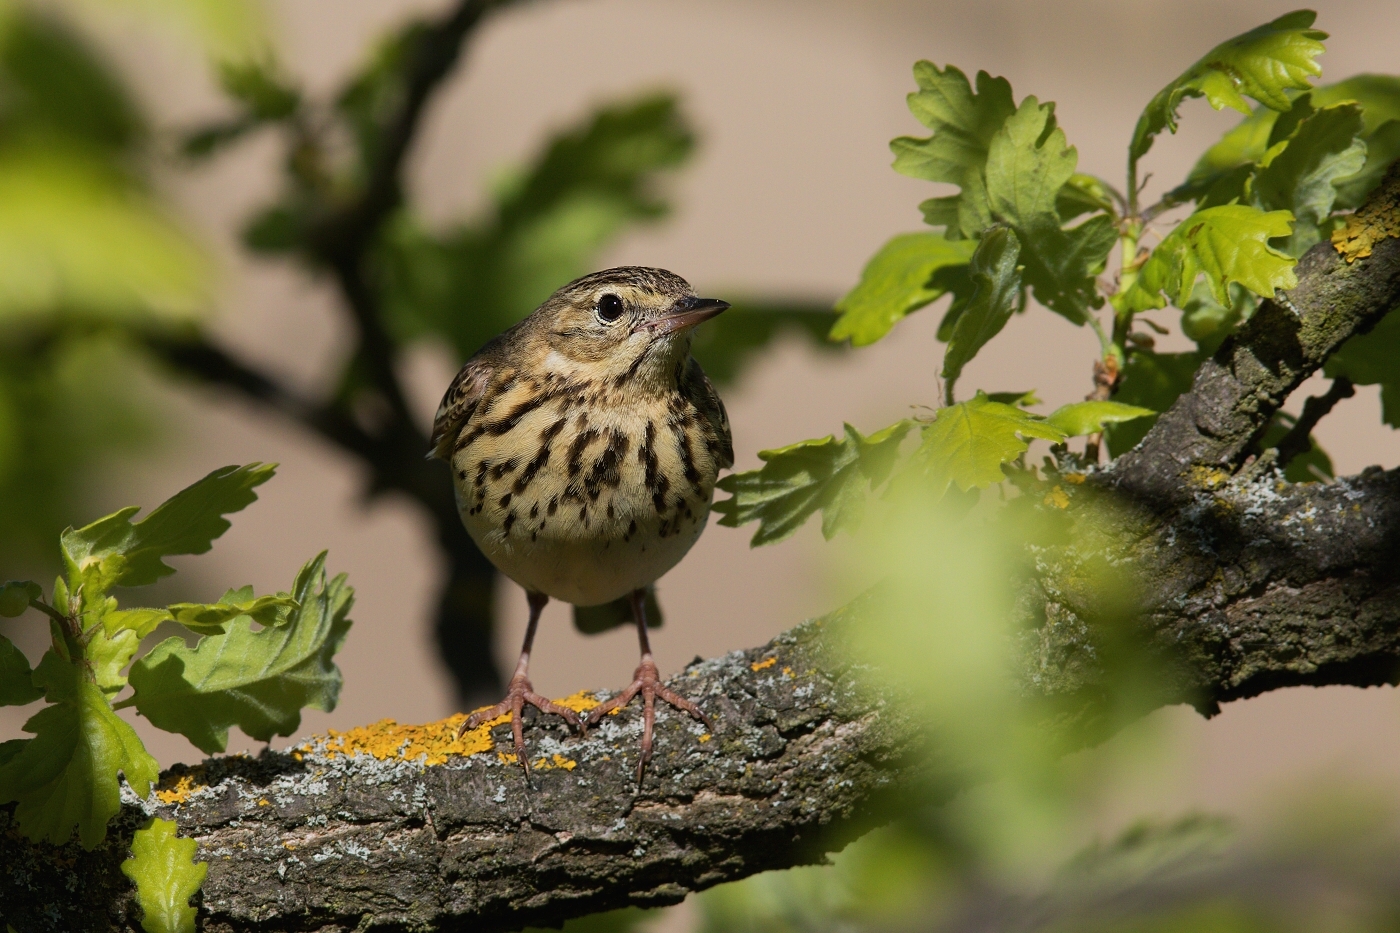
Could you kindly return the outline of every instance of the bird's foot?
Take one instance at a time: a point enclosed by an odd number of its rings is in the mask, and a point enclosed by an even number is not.
[[[511,717],[514,751],[527,776],[530,771],[523,742],[523,710],[527,704],[535,707],[543,712],[558,715],[576,729],[582,725],[576,712],[560,705],[534,692],[530,681],[525,675],[517,673],[510,681],[506,697],[498,704],[472,713],[458,729],[456,738],[487,721],[509,713]]]
[[[650,654],[644,654],[634,674],[634,681],[620,694],[592,709],[584,722],[584,729],[596,724],[608,713],[626,707],[640,692],[644,702],[644,725],[641,746],[641,757],[638,765],[636,779],[640,788],[646,766],[652,755],[655,712],[655,702],[658,698],[687,713],[705,725],[711,732],[715,731],[712,722],[696,704],[666,687],[660,680],[658,670]]]

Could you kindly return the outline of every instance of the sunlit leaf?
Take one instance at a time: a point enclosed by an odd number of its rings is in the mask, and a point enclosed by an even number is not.
[[[899,137],[891,142],[895,170],[910,177],[957,185],[963,190],[957,195],[931,199],[920,205],[927,224],[947,227],[949,232],[968,236],[984,228],[991,219],[988,215],[982,174],[992,137],[1016,109],[1009,81],[978,72],[975,93],[963,72],[951,65],[942,71],[929,61],[919,61],[914,67],[914,76],[920,90],[908,96],[909,110],[934,133],[928,138]]]
[[[1009,224],[1019,236],[1025,278],[1040,303],[1078,324],[1083,323],[1090,308],[1101,304],[1093,277],[1100,272],[1117,237],[1111,218],[1101,214],[1072,229],[1063,231],[1058,206],[1061,193],[1074,175],[1078,152],[1067,144],[1065,134],[1056,124],[1053,104],[1040,105],[1034,97],[1027,97],[991,139],[986,164],[986,191],[992,217]]]
[[[977,243],[967,240],[951,241],[936,233],[900,234],[887,242],[866,264],[858,284],[836,304],[840,316],[831,328],[830,339],[836,341],[850,339],[854,346],[864,346],[876,342],[887,334],[900,319],[932,302],[945,292],[930,280],[942,267],[968,264]]]
[[[0,706],[25,705],[39,699],[43,694],[43,690],[32,683],[32,672],[26,656],[5,637],[0,635]]]
[[[119,770],[139,797],[146,797],[159,769],[131,727],[113,712],[101,690],[82,675],[81,667],[64,661],[50,650],[35,671],[34,681],[44,688],[49,705],[30,718],[22,728],[35,735],[0,767],[0,802],[17,801],[15,817],[22,832],[32,840],[66,844],[76,827],[83,848],[91,849],[104,839],[108,820],[120,810]]]
[[[845,424],[845,436],[839,440],[831,436],[758,453],[765,462],[762,469],[726,476],[717,485],[732,496],[715,504],[714,511],[722,516],[719,523],[733,528],[754,520],[761,524],[751,541],[752,546],[774,543],[789,536],[819,510],[823,513],[822,531],[829,540],[841,528],[854,529],[859,523],[871,490],[889,477],[901,442],[914,423],[905,419],[867,437]]]
[[[85,648],[85,661],[90,666],[96,686],[110,699],[126,686],[126,678],[121,672],[131,661],[140,646],[141,639],[137,632],[130,630],[121,630],[109,636],[101,626],[96,626],[88,635],[89,639]]]
[[[213,541],[231,527],[224,514],[239,511],[257,499],[252,489],[271,478],[276,465],[253,464],[220,468],[180,492],[135,523],[130,520],[140,507],[128,507],[77,530],[67,529],[61,539],[65,557],[73,572],[85,582],[87,598],[91,599],[115,585],[130,586],[146,585],[175,571],[160,560],[163,556],[207,553]]]
[[[985,344],[1000,332],[1018,306],[1022,284],[1019,266],[1020,247],[1016,234],[1006,226],[990,228],[982,237],[971,259],[970,270],[974,291],[966,307],[958,318],[945,352],[941,375],[946,381],[949,393],[965,366]]]
[[[1064,433],[1044,419],[1013,406],[993,401],[980,391],[974,398],[939,410],[935,421],[923,428],[922,440],[916,458],[928,475],[935,493],[942,493],[951,484],[963,491],[990,486],[1005,479],[1004,465],[1014,460],[1027,450],[1030,438],[1040,438],[1056,443],[1066,440]]]
[[[172,604],[169,609],[175,621],[196,632],[207,633],[221,632],[224,624],[239,616],[246,615],[262,625],[273,625],[285,620],[288,609],[296,609],[297,603],[289,595],[258,597],[254,599],[222,601],[214,604],[180,603]]]
[[[1303,10],[1290,13],[1216,46],[1155,96],[1138,119],[1129,149],[1130,164],[1135,164],[1151,147],[1154,137],[1164,129],[1175,133],[1178,107],[1185,99],[1204,96],[1216,111],[1228,106],[1247,115],[1250,111],[1246,96],[1274,110],[1288,110],[1290,103],[1287,91],[1309,89],[1309,80],[1322,72],[1315,58],[1324,51],[1325,33],[1310,28],[1317,14]]]
[[[121,862],[121,871],[137,886],[136,900],[142,911],[141,924],[146,933],[194,933],[196,926],[196,911],[188,902],[200,888],[208,872],[208,863],[192,861],[197,849],[196,840],[177,837],[177,823],[156,818],[134,833],[131,845],[132,857]]]
[[[1235,281],[1260,296],[1271,297],[1276,289],[1290,289],[1297,284],[1293,270],[1296,260],[1269,246],[1270,238],[1289,236],[1293,229],[1288,211],[1264,212],[1249,206],[1237,204],[1206,208],[1183,220],[1153,251],[1132,287],[1119,297],[1120,304],[1136,312],[1163,307],[1169,300],[1181,307],[1190,298],[1198,276],[1203,274],[1217,302],[1223,304],[1229,301],[1228,286]]]
[[[1064,405],[1048,416],[1047,421],[1067,436],[1085,436],[1103,431],[1106,425],[1129,421],[1158,414],[1153,410],[1116,401],[1104,400],[1094,400]]]
[[[225,634],[204,636],[192,650],[181,638],[172,637],[160,643],[133,665],[128,679],[136,693],[129,703],[159,728],[182,734],[208,754],[225,750],[229,727],[237,726],[252,737],[264,741],[296,731],[304,706],[329,711],[335,706],[343,678],[332,660],[351,624],[347,616],[354,596],[343,574],[326,582],[323,553],[305,566],[298,575],[291,594],[298,604],[284,623],[254,631],[252,620],[243,615],[229,622]]]

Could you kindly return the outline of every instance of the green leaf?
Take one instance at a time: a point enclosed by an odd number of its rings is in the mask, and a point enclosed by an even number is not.
[[[957,319],[945,353],[941,375],[946,380],[948,395],[966,364],[1003,328],[1018,305],[1021,292],[1021,275],[1018,266],[1020,247],[1016,234],[1006,227],[998,226],[988,230],[979,242],[971,259],[970,268],[974,291],[966,307]]]
[[[59,845],[67,843],[76,826],[82,847],[90,850],[105,838],[107,822],[120,810],[119,770],[135,793],[144,799],[158,775],[158,766],[129,725],[115,715],[99,687],[86,679],[78,666],[64,661],[50,650],[35,671],[35,683],[43,687],[50,705],[31,717],[22,728],[35,735],[0,767],[0,802],[18,801],[15,817],[26,837]]]
[[[1286,15],[1218,45],[1154,96],[1138,120],[1129,149],[1130,174],[1135,173],[1136,162],[1149,151],[1156,135],[1164,129],[1176,132],[1178,107],[1185,99],[1204,96],[1216,111],[1228,106],[1249,115],[1247,96],[1274,110],[1287,110],[1291,104],[1287,91],[1309,89],[1309,79],[1322,73],[1314,58],[1324,51],[1325,33],[1310,28],[1317,14],[1303,9]]]
[[[1272,297],[1276,289],[1290,289],[1297,284],[1293,270],[1296,260],[1268,246],[1271,238],[1290,236],[1292,229],[1290,215],[1285,211],[1264,212],[1245,205],[1234,204],[1201,209],[1181,222],[1153,251],[1132,287],[1118,297],[1119,304],[1135,312],[1163,307],[1169,299],[1179,307],[1190,299],[1197,277],[1203,273],[1216,301],[1222,304],[1229,302],[1228,285],[1235,281],[1262,297]]]
[[[891,142],[895,171],[915,178],[958,185],[962,190],[959,195],[931,199],[921,205],[927,224],[947,227],[949,235],[971,235],[989,223],[982,174],[992,137],[1016,109],[1009,81],[978,72],[976,94],[963,73],[952,65],[941,71],[929,61],[919,61],[914,67],[914,76],[920,90],[908,96],[908,108],[933,134],[926,138],[899,137]]]
[[[1357,385],[1377,385],[1381,386],[1382,422],[1393,427],[1400,427],[1400,316],[1393,311],[1383,317],[1370,332],[1351,337],[1324,363],[1324,373],[1330,378],[1345,376]]]
[[[732,496],[715,504],[714,509],[721,517],[719,524],[734,528],[751,521],[761,522],[750,546],[773,543],[788,537],[819,509],[823,513],[822,531],[828,540],[841,528],[854,529],[859,524],[869,492],[886,480],[892,470],[900,444],[914,423],[904,419],[865,438],[847,423],[842,440],[829,436],[758,453],[765,465],[759,470],[727,475],[717,485]]]
[[[264,626],[279,625],[287,619],[288,611],[297,609],[297,602],[287,594],[251,598],[251,593],[243,599],[238,591],[231,591],[216,604],[179,603],[169,606],[169,612],[175,621],[194,631],[204,634],[221,634],[226,623],[240,616],[247,616]]]
[[[1241,321],[1252,315],[1257,299],[1255,295],[1238,285],[1231,285],[1229,304],[1216,301],[1210,286],[1205,281],[1198,281],[1193,289],[1191,296],[1182,306],[1181,327],[1184,334],[1198,345],[1199,350],[1206,355],[1212,354]]]
[[[1207,356],[1202,353],[1162,354],[1139,350],[1131,354],[1123,371],[1115,399],[1125,404],[1143,407],[1156,412],[1165,412],[1180,395],[1191,388],[1196,371]],[[1115,457],[1131,449],[1141,440],[1156,422],[1156,417],[1143,417],[1128,422],[1106,425],[1105,436],[1110,454]]]
[[[1116,401],[1095,400],[1064,405],[1048,416],[1048,422],[1067,436],[1085,436],[1103,431],[1106,425],[1120,423],[1158,414],[1153,410]]]
[[[225,750],[229,726],[237,726],[253,738],[265,741],[294,732],[300,723],[300,710],[305,706],[328,711],[334,708],[343,679],[332,660],[351,624],[347,616],[354,597],[342,574],[326,582],[323,553],[300,570],[291,594],[298,604],[284,623],[254,631],[252,619],[242,615],[228,623],[226,634],[203,637],[192,650],[179,638],[167,638],[134,664],[128,677],[136,695],[128,702],[159,728],[182,734],[202,750],[210,754]]]
[[[126,610],[114,610],[105,613],[102,618],[104,629],[109,636],[124,630],[129,630],[135,633],[138,639],[144,638],[150,634],[163,622],[173,620],[173,616],[168,609],[144,608],[134,608]]]
[[[1003,465],[1017,458],[1028,449],[1029,439],[1038,438],[1057,443],[1065,440],[1064,433],[1044,419],[1012,406],[993,401],[980,391],[973,399],[939,410],[935,421],[923,428],[923,438],[916,457],[931,479],[935,493],[944,493],[950,484],[965,492],[971,489],[988,487],[1005,479]]]
[[[1389,127],[1390,122],[1400,120],[1400,76],[1364,74],[1332,84],[1315,87],[1308,96],[1308,105],[1323,108],[1354,101],[1361,106],[1363,114],[1363,140],[1367,145],[1367,161],[1359,174],[1337,182],[1338,194],[1336,208],[1346,210],[1355,209],[1378,182],[1386,167],[1400,155],[1400,125]],[[1275,129],[1281,113],[1266,107],[1258,107],[1204,154],[1193,169],[1186,183],[1169,196],[1176,204],[1195,199],[1219,177],[1248,164],[1262,161],[1271,145],[1280,139]],[[1230,198],[1223,197],[1213,203],[1226,203]],[[1294,108],[1301,102],[1301,97],[1294,101]]]
[[[1074,176],[1078,155],[1056,123],[1053,103],[1039,104],[1035,97],[1027,97],[991,139],[986,164],[986,190],[991,218],[1010,224],[1019,237],[1025,278],[1040,303],[1079,325],[1086,321],[1088,309],[1101,304],[1094,279],[1102,269],[1117,236],[1112,219],[1106,215],[1097,215],[1075,229],[1063,230],[1058,206],[1063,192]]]
[[[125,508],[78,530],[68,528],[60,540],[71,572],[85,583],[85,598],[90,602],[115,585],[134,586],[149,584],[175,571],[160,560],[163,556],[206,553],[231,524],[221,516],[243,509],[258,498],[252,490],[272,477],[276,465],[253,464],[220,468],[173,496],[135,524],[130,520],[140,507]]]
[[[1000,392],[986,393],[988,399],[999,403],[1021,407],[1029,407],[1042,404],[1035,390],[1023,392]]]
[[[1101,211],[1111,212],[1114,207],[1109,187],[1103,180],[1088,174],[1076,173],[1071,176],[1057,194],[1055,208],[1061,222],[1066,222],[1085,213]]]
[[[840,316],[832,326],[829,337],[834,341],[849,339],[855,347],[869,345],[884,337],[903,317],[925,306],[944,294],[945,289],[931,281],[935,272],[945,267],[967,265],[977,244],[968,240],[951,241],[936,233],[913,233],[896,236],[886,243],[865,266],[859,283],[836,304]]]
[[[1285,147],[1275,155],[1266,155],[1264,165],[1254,175],[1250,187],[1255,205],[1266,211],[1285,210],[1293,214],[1297,224],[1285,250],[1292,256],[1299,256],[1321,239],[1320,227],[1332,211],[1337,193],[1335,183],[1360,171],[1366,160],[1366,144],[1361,137],[1363,122],[1361,108],[1352,102],[1323,108],[1302,119],[1285,139]]]
[[[0,636],[0,706],[12,706],[25,705],[38,699],[43,695],[43,691],[32,683],[32,671],[25,655],[4,636]]]
[[[39,585],[31,581],[8,581],[0,585],[0,617],[13,618],[18,617],[28,610],[31,600],[42,598],[42,590]]]
[[[85,659],[91,666],[95,683],[109,698],[120,692],[126,685],[127,679],[120,671],[129,664],[140,646],[141,638],[136,631],[124,630],[109,636],[102,627],[98,625],[89,635],[89,640],[85,649]]]
[[[208,872],[208,863],[193,861],[197,848],[196,840],[177,837],[177,823],[156,818],[134,834],[132,842],[132,857],[121,863],[121,870],[137,887],[137,902],[142,910],[142,926],[146,933],[194,933],[196,926],[196,910],[188,903],[202,885]]]

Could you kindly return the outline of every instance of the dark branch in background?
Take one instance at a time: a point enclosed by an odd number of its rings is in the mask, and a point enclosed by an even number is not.
[[[1311,433],[1321,419],[1327,415],[1338,402],[1355,395],[1354,385],[1346,376],[1338,376],[1323,396],[1311,396],[1305,401],[1302,413],[1295,424],[1277,445],[1277,457],[1279,468],[1284,467],[1297,456],[1307,452],[1312,446]]]
[[[938,803],[968,784],[969,776],[940,763],[937,734],[857,682],[841,632],[850,626],[880,625],[878,601],[869,597],[755,650],[693,665],[674,681],[707,706],[719,728],[706,739],[690,721],[661,712],[657,752],[641,793],[635,792],[636,714],[609,719],[585,741],[539,727],[531,733],[537,785],[529,789],[519,768],[490,749],[435,765],[328,754],[324,743],[296,756],[219,759],[169,777],[189,777],[192,796],[159,812],[177,818],[211,866],[202,901],[204,931],[402,929],[499,931],[551,924],[611,907],[673,903],[689,892],[770,869],[810,863],[880,819],[895,799]],[[1371,326],[1400,299],[1400,239],[1388,238],[1369,257],[1348,265],[1325,243],[1305,256],[1293,300],[1302,318],[1269,304],[1221,350],[1137,449],[1083,485],[1064,516],[1093,522],[1096,496],[1126,505],[1125,527],[1106,543],[1116,566],[1133,568],[1133,599],[1114,631],[1085,560],[1103,559],[1079,534],[1043,558],[1022,610],[1018,663],[1023,693],[1068,743],[1092,741],[1153,708],[1186,701],[1209,713],[1223,702],[1295,685],[1395,683],[1400,674],[1400,472],[1375,469],[1328,484],[1288,485],[1266,469],[1235,469],[1285,396],[1347,338]],[[142,811],[134,801],[102,849],[32,846],[13,832],[0,832],[0,905],[28,931],[135,926],[119,864]],[[1149,654],[1160,676],[1130,692],[1120,689],[1129,650]],[[1400,174],[1392,174],[1380,196],[1400,204]],[[508,749],[508,725],[495,736]]]

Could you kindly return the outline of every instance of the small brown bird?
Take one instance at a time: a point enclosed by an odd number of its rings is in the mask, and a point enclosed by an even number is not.
[[[526,319],[485,345],[460,371],[443,397],[433,426],[432,455],[450,462],[459,512],[470,535],[494,565],[526,590],[531,613],[519,661],[502,703],[469,716],[463,731],[509,711],[516,754],[527,770],[520,713],[527,703],[584,729],[641,694],[645,707],[638,782],[652,753],[655,698],[659,698],[710,725],[698,706],[662,685],[648,642],[644,603],[647,587],[678,563],[704,530],[718,472],[733,465],[731,434],[724,406],[690,351],[692,328],[729,307],[726,301],[698,298],[685,280],[663,269],[619,266],[567,283]],[[534,692],[528,676],[529,655],[540,615],[550,596],[581,607],[602,604],[630,595],[642,656],[632,682],[621,694],[591,710],[586,720]]]

